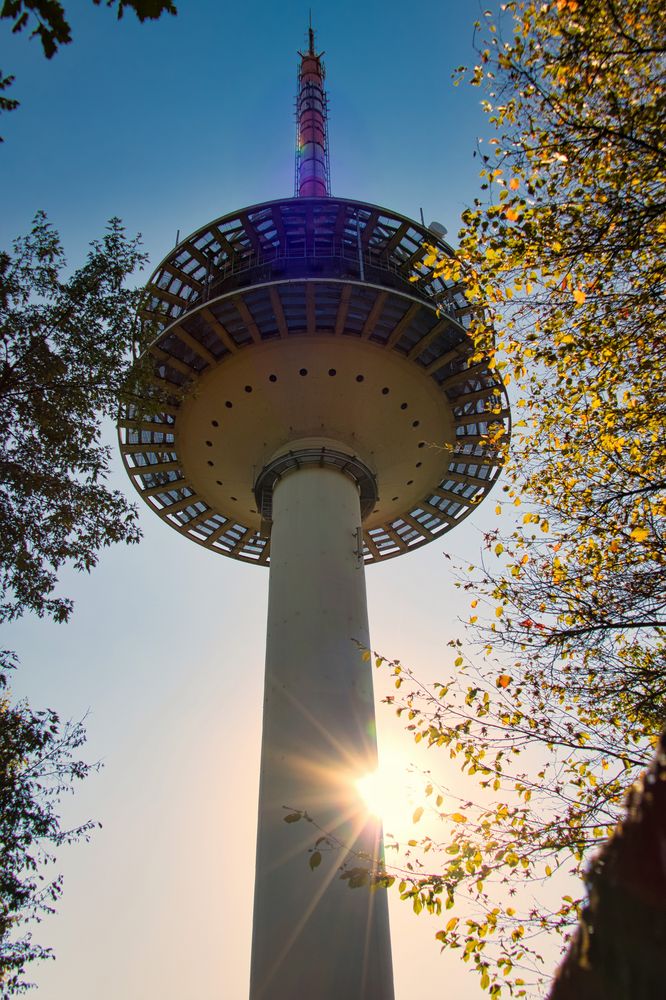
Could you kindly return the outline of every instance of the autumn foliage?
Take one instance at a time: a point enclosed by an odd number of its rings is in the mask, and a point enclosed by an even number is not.
[[[443,948],[457,949],[478,972],[481,987],[493,996],[540,996],[548,980],[540,958],[545,932],[567,939],[582,909],[580,877],[591,854],[615,829],[626,790],[649,763],[664,720],[666,704],[666,492],[666,339],[664,297],[666,235],[664,55],[666,44],[662,5],[654,0],[505,3],[499,18],[478,26],[479,58],[471,83],[482,88],[493,137],[481,144],[483,195],[464,213],[457,261],[441,260],[439,273],[462,285],[473,311],[472,333],[480,357],[490,355],[511,397],[514,419],[496,528],[487,532],[481,566],[461,569],[458,584],[470,592],[472,647],[458,642],[451,677],[428,689],[396,660],[389,663],[398,691],[392,700],[416,740],[445,750],[479,785],[470,784],[469,800],[455,807],[445,786],[429,785],[428,810],[439,818],[441,835],[412,841],[399,888],[416,909],[446,915],[437,934]]]

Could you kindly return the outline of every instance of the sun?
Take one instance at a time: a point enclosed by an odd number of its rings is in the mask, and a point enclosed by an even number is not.
[[[363,775],[355,780],[355,786],[367,812],[381,820],[386,834],[397,839],[402,839],[412,835],[412,818],[415,806],[422,801],[425,782],[423,775],[413,769],[402,758],[396,757],[389,760],[384,760],[376,770]]]
[[[392,790],[388,785],[382,772],[378,769],[357,779],[356,786],[369,812],[378,818],[383,819],[390,805]]]

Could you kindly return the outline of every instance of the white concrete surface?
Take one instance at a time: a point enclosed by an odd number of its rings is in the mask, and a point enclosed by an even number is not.
[[[394,1000],[386,893],[350,888],[337,876],[346,853],[320,847],[323,862],[311,871],[308,852],[321,833],[311,822],[285,823],[286,811],[304,810],[324,829],[354,850],[375,854],[382,847],[379,821],[368,816],[353,781],[376,766],[376,745],[371,662],[364,661],[357,644],[369,646],[364,567],[355,550],[360,514],[357,485],[338,470],[310,466],[287,474],[274,490],[253,941],[250,999],[262,1000]]]

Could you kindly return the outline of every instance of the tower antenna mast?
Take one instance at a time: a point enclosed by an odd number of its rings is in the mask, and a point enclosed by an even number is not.
[[[328,130],[328,101],[324,86],[325,68],[322,60],[323,52],[316,54],[315,35],[310,16],[308,35],[309,46],[306,52],[299,52],[300,61],[298,70],[296,107],[297,135],[295,182],[295,197],[326,197],[330,195],[330,168]]]

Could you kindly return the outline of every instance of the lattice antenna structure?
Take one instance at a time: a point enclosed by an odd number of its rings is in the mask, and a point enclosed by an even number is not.
[[[323,53],[316,54],[314,30],[311,25],[308,30],[309,46],[305,53],[299,52],[300,62],[298,70],[296,111],[297,135],[295,182],[295,197],[325,197],[330,195],[330,169],[328,139],[328,108],[327,95],[324,88],[325,68],[322,59]]]
[[[373,204],[329,194],[324,69],[310,29],[308,51],[300,54],[298,113],[297,196],[262,203],[222,215],[178,243],[157,268],[147,286],[140,316],[151,332],[143,357],[153,371],[140,400],[124,408],[119,421],[120,446],[127,472],[145,502],[169,527],[211,552],[270,570],[265,689],[250,1000],[393,1000],[390,941],[385,893],[350,892],[339,876],[340,855],[320,850],[316,873],[306,867],[314,829],[308,822],[284,823],[285,805],[311,817],[355,855],[381,857],[381,824],[366,812],[353,781],[377,763],[371,665],[357,648],[370,646],[363,567],[408,553],[456,528],[490,491],[500,472],[511,419],[502,379],[476,351],[469,335],[470,311],[459,284],[443,278],[432,262],[453,255],[442,230]]]

